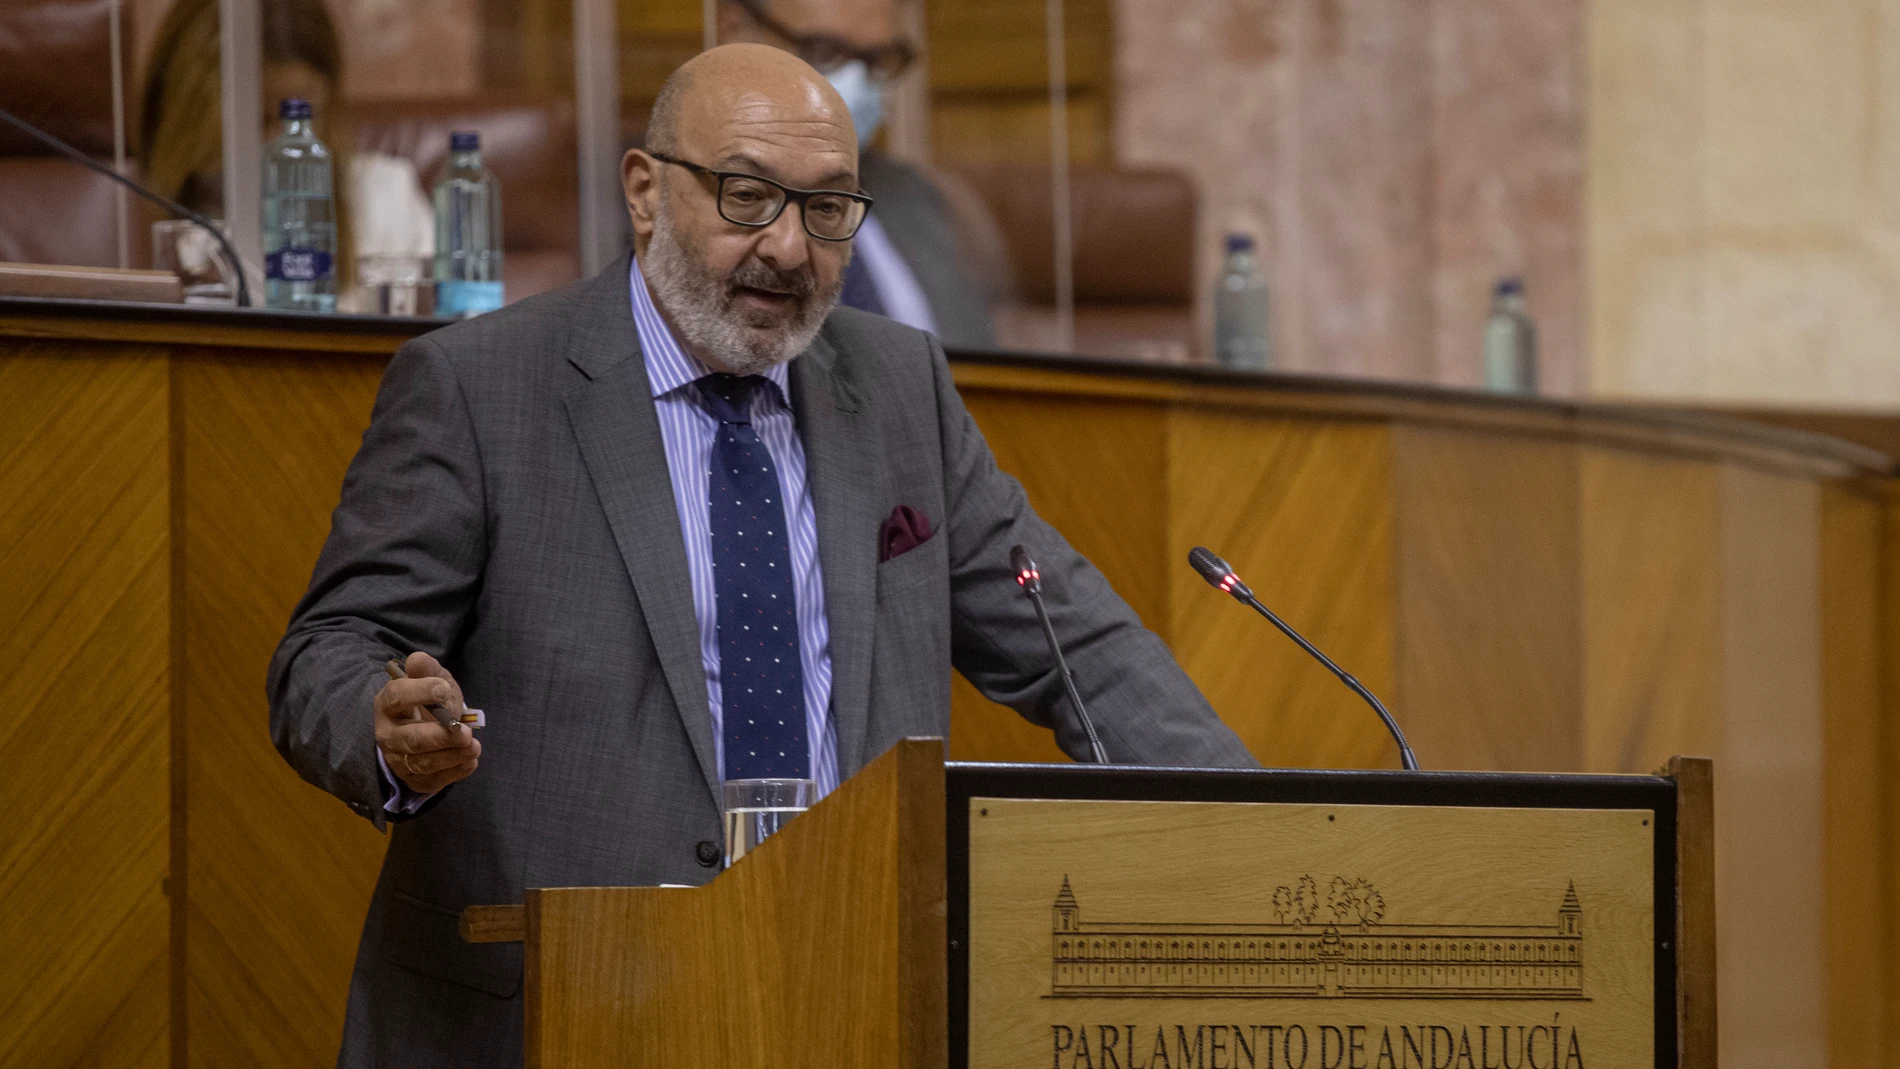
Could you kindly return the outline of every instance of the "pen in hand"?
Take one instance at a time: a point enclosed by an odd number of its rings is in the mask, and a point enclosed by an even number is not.
[[[464,727],[471,729],[485,727],[485,714],[481,709],[466,708],[459,718],[441,703],[432,703],[425,708],[439,724],[452,734]],[[384,662],[385,673],[393,680],[409,678],[401,660],[391,658]]]

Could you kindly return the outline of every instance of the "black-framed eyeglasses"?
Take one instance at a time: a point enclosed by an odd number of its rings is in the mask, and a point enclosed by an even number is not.
[[[760,0],[736,0],[740,7],[762,27],[786,41],[800,58],[822,73],[829,74],[854,59],[864,62],[868,73],[874,80],[889,81],[901,75],[916,60],[916,50],[909,42],[900,39],[876,48],[864,49],[832,35],[799,33],[769,15]]]
[[[865,194],[836,190],[813,190],[795,189],[755,174],[715,170],[661,153],[648,151],[653,158],[715,180],[718,212],[726,221],[746,227],[763,228],[775,222],[788,203],[798,202],[805,231],[813,237],[828,241],[847,241],[855,235],[873,203],[873,198]]]

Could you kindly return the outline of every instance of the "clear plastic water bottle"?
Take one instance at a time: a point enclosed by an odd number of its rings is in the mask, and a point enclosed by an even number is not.
[[[1514,277],[1498,282],[1484,333],[1484,384],[1488,390],[1504,393],[1533,394],[1537,393],[1537,367],[1535,326],[1528,313],[1523,283]]]
[[[433,191],[436,232],[435,246],[436,314],[442,316],[473,316],[501,307],[504,302],[501,195],[499,183],[481,162],[478,133],[459,131],[450,134],[450,157],[447,169]]]
[[[262,240],[265,257],[265,304],[272,308],[311,312],[333,312],[336,304],[336,231],[333,192],[333,162],[330,152],[315,136],[310,103],[293,97],[280,103],[283,132],[266,147],[263,163]]]
[[[1256,267],[1254,239],[1248,234],[1230,233],[1225,240],[1225,262],[1216,289],[1214,306],[1216,359],[1223,367],[1264,370],[1271,365],[1271,348],[1269,290]]]

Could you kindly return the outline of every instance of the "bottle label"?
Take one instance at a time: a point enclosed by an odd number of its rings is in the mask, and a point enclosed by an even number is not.
[[[499,309],[504,304],[504,290],[502,281],[443,280],[437,283],[436,314],[443,317],[472,316]]]
[[[312,282],[333,277],[333,255],[326,251],[296,248],[292,247],[266,254],[265,275],[268,280],[291,282]]]

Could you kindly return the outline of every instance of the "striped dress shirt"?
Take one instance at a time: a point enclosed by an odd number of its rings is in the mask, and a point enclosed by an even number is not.
[[[695,380],[712,372],[681,347],[651,300],[637,261],[629,269],[632,310],[660,428],[689,569],[719,775],[725,774],[719,641],[708,501],[709,462],[718,423],[701,405]],[[787,513],[812,778],[820,798],[837,788],[838,774],[835,725],[830,715],[831,669],[821,565],[818,557],[815,512],[806,476],[806,459],[789,404],[789,368],[781,363],[764,373],[775,389],[754,392],[752,424],[773,459]],[[394,775],[379,749],[378,762],[389,789],[384,809],[391,813],[414,813],[430,796],[413,792]]]
[[[653,303],[637,261],[629,269],[633,315],[658,418],[689,569],[718,768],[724,774],[721,668],[708,498],[709,465],[718,422],[702,407],[695,381],[712,371],[682,348]],[[789,365],[780,363],[763,374],[774,388],[754,392],[752,424],[776,465],[789,536],[812,778],[821,797],[836,788],[838,777],[835,725],[830,715],[831,665],[814,507],[808,483],[805,455],[789,404]]]

